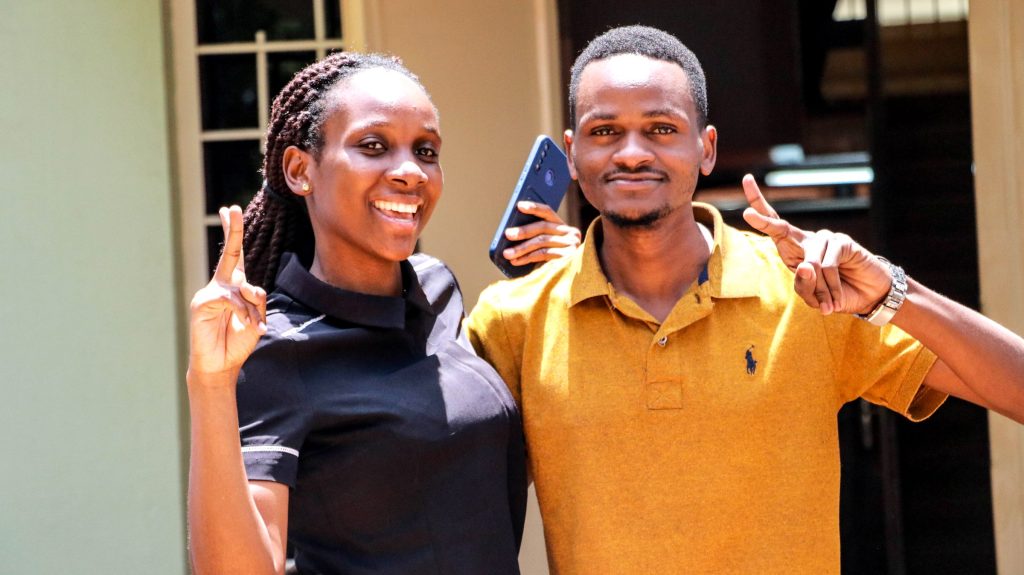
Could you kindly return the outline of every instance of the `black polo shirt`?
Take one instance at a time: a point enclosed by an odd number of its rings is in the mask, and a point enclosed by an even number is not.
[[[439,260],[419,254],[402,263],[403,297],[382,297],[341,290],[315,279],[292,254],[286,256],[268,304],[268,332],[243,367],[237,388],[242,448],[248,479],[280,482],[292,487],[289,505],[289,541],[300,573],[347,574],[518,574],[517,556],[525,510],[526,481],[522,427],[515,403],[496,371],[475,355],[460,326],[464,315],[462,296],[450,271]]]

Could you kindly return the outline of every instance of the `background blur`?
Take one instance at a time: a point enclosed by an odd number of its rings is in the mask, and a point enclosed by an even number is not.
[[[187,573],[184,509],[188,438],[183,381],[186,350],[185,311],[192,292],[204,283],[220,240],[215,208],[226,202],[244,203],[258,187],[261,141],[271,98],[296,70],[333,49],[392,51],[420,76],[443,114],[445,195],[420,245],[455,269],[470,308],[482,287],[500,278],[485,251],[534,136],[543,132],[561,140],[567,67],[589,39],[615,24],[646,23],[674,32],[700,56],[709,79],[711,120],[720,130],[719,166],[698,193],[736,218],[739,177],[748,170],[770,184],[765,192],[788,217],[802,224],[848,231],[930,285],[1024,333],[1024,79],[1024,4],[1010,0],[778,0],[662,1],[562,0],[97,0],[86,2],[0,0],[0,277],[0,432],[10,447],[0,469],[0,573]],[[842,414],[844,573],[1024,573],[1024,432],[1021,427],[954,400],[928,422],[910,427],[867,405],[852,403]],[[542,529],[533,510],[521,559],[526,575],[546,573]],[[563,208],[567,218],[582,226],[593,213],[576,192]]]

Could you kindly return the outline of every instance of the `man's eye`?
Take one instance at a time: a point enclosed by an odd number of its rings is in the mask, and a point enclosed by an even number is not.
[[[597,136],[606,136],[611,135],[615,132],[611,128],[607,127],[599,127],[591,131],[592,135]]]
[[[657,126],[653,128],[652,132],[656,134],[670,134],[678,132],[673,126],[661,125],[663,126]]]

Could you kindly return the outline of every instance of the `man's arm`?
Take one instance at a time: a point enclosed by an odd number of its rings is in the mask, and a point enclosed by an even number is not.
[[[925,378],[924,384],[933,389],[953,395],[1003,414],[1024,424],[1024,339],[990,319],[937,293],[910,278],[905,300],[891,321],[934,352],[938,359]],[[751,226],[772,238],[784,262],[795,272],[794,289],[805,302],[823,313],[869,313],[886,297],[893,281],[888,264],[869,252],[848,236],[827,231],[809,232],[796,227],[781,219],[764,198],[751,175],[743,179],[744,190],[751,207],[744,212],[744,218]]]

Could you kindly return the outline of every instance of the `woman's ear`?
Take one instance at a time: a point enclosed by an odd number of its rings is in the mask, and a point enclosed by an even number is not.
[[[308,196],[312,190],[312,180],[315,173],[315,162],[309,153],[295,146],[288,146],[284,152],[282,160],[282,168],[284,177],[291,192],[300,196]]]

